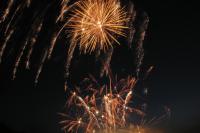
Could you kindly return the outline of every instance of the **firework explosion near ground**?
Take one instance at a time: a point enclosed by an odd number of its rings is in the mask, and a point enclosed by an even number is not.
[[[122,79],[118,81],[118,79],[114,79],[110,70],[109,70],[109,81],[108,85],[106,84],[101,85],[94,77],[90,75],[90,77],[85,79],[80,83],[80,87],[75,87],[72,92],[72,89],[69,93],[65,107],[66,107],[65,113],[60,113],[63,119],[60,123],[63,127],[62,129],[66,132],[73,132],[78,133],[76,132],[96,133],[94,132],[101,133],[142,133],[161,132],[152,129],[148,129],[147,127],[155,124],[160,122],[168,117],[170,112],[166,107],[166,112],[162,116],[156,117],[150,120],[146,119],[147,114],[145,112],[145,106],[143,109],[139,106],[134,107],[133,104],[138,97],[139,97],[134,89],[137,82],[136,78],[130,77],[126,79]],[[131,117],[136,116],[139,118],[136,120],[132,120]]]
[[[31,63],[32,57],[37,49],[37,45],[41,45],[40,41],[43,40],[42,43],[45,43],[39,51],[41,53],[36,67],[35,82],[37,84],[41,72],[45,63],[51,59],[55,46],[62,36],[63,38],[70,42],[68,48],[65,60],[65,84],[64,82],[65,90],[68,94],[66,105],[67,111],[66,113],[60,113],[63,120],[59,123],[63,126],[62,129],[66,132],[82,132],[91,133],[89,132],[122,133],[128,132],[135,133],[157,132],[146,128],[145,125],[159,121],[166,117],[166,114],[158,118],[147,121],[145,118],[146,114],[144,110],[136,107],[132,107],[131,104],[135,96],[134,87],[138,80],[141,66],[144,54],[143,47],[143,42],[148,24],[148,15],[144,12],[137,12],[134,7],[133,3],[130,1],[123,2],[119,0],[88,0],[74,1],[66,0],[52,1],[43,8],[31,14],[33,16],[28,16],[25,12],[35,8],[34,1],[30,0],[15,1],[13,0],[7,0],[3,5],[2,3],[0,18],[1,41],[0,48],[0,62],[4,63],[4,60],[14,53],[14,63],[12,69],[12,79],[15,79],[18,70],[20,66],[23,66],[27,69],[32,69],[32,65],[36,62]],[[70,66],[76,46],[79,46],[79,51],[83,54],[95,54],[96,59],[100,60],[101,64],[100,77],[107,75],[109,78],[109,85],[105,84],[102,85],[91,76],[83,80],[80,86],[74,89],[70,88],[68,81],[70,74]],[[109,68],[112,55],[114,48],[119,45],[124,45],[124,43],[135,52],[135,74],[131,74],[128,78],[119,80],[114,78]],[[53,29],[50,29],[46,39],[42,39],[41,36],[49,30],[45,27],[47,17],[51,17],[54,21],[53,25]],[[138,115],[139,119],[133,123],[127,118],[133,114]],[[49,16],[49,12],[52,8],[59,13],[55,13],[51,16]],[[29,17],[28,25],[24,26],[23,20]],[[148,75],[152,68],[150,68],[146,75]],[[16,44],[12,42],[18,40]],[[120,40],[124,40],[122,44],[121,44]],[[23,29],[24,33],[21,32]]]

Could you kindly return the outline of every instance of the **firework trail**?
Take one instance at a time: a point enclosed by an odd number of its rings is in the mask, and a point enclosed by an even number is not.
[[[2,45],[0,47],[0,62],[1,64],[3,54],[7,43],[13,34],[14,32],[14,30],[10,30],[5,39],[2,43]]]
[[[21,47],[20,51],[21,51],[19,55],[17,56],[14,67],[13,72],[12,78],[13,80],[17,77],[16,76],[17,69],[20,63],[21,58],[23,54],[24,48],[25,50],[27,43],[28,45],[28,41],[26,39],[24,44],[25,45]]]
[[[126,31],[128,31],[127,35],[128,45],[131,49],[133,47],[132,44],[134,39],[135,31],[136,31],[134,23],[135,21],[137,12],[135,10],[134,5],[132,1],[127,1],[129,2],[128,7],[127,11],[128,9],[128,18],[130,18],[130,19],[127,23],[127,24],[129,28],[130,29]]]
[[[144,76],[143,80],[146,80],[147,79],[154,68],[154,66],[150,66],[150,68],[149,68]]]
[[[67,82],[69,75],[69,70],[72,58],[73,58],[73,54],[76,47],[76,42],[71,42],[71,44],[69,48],[71,50],[68,50],[67,59],[66,57],[67,60],[65,64],[65,76],[64,74],[65,80],[65,91],[67,88],[67,84],[68,86]],[[72,41],[74,41],[73,39]]]
[[[7,0],[7,3],[5,4],[7,4],[4,10],[1,11],[0,18],[0,24],[5,21],[5,20],[9,14],[9,13],[14,2],[14,0]]]
[[[35,13],[32,25],[31,30],[29,30],[27,36],[26,36],[24,41],[21,46],[14,65],[13,74],[13,79],[15,79],[17,70],[20,62],[21,61],[21,57],[24,55],[24,51],[26,48],[28,52],[27,53],[27,54],[25,58],[25,62],[26,68],[27,70],[30,66],[30,58],[32,54],[33,49],[39,35],[39,34],[41,31],[43,24],[44,15],[45,15],[47,10],[49,6],[47,6],[47,7],[43,12],[39,14],[38,16],[39,12]],[[42,66],[40,66],[37,73],[36,78],[35,84],[36,82],[37,84],[37,78],[38,78],[40,73],[42,69]],[[44,57],[41,58],[43,58],[42,60],[44,63]],[[42,62],[40,65],[43,64]]]
[[[25,7],[23,6],[27,4],[25,3],[23,4],[19,4],[15,11],[14,12],[10,20],[5,29],[4,35],[5,34],[6,34],[12,23],[15,17],[18,16],[18,17],[21,15],[19,15],[23,9]]]
[[[27,0],[27,7],[29,7],[31,3],[31,0]]]
[[[34,30],[32,30],[32,35],[28,37],[31,37],[29,41],[29,44],[28,53],[25,60],[26,69],[29,69],[30,68],[29,64],[30,66],[30,58],[32,54],[34,46],[34,45],[36,42],[39,34],[42,28],[43,24],[43,19],[39,19],[39,21],[36,21],[34,25],[33,26]]]
[[[41,57],[38,68],[36,74],[35,80],[35,84],[39,83],[38,82],[38,79],[43,68],[43,66],[47,57],[47,50],[44,50],[44,51]]]
[[[60,7],[59,11],[59,15],[57,17],[56,15],[55,23],[58,24],[60,22],[64,21],[64,17],[67,12],[68,12],[71,7],[73,7],[74,4],[70,5],[68,5],[69,1],[70,0],[61,0],[59,6]],[[66,26],[68,23],[67,21],[61,28],[57,28],[55,25],[54,31],[52,35],[49,48],[48,53],[48,57],[46,58],[50,59],[54,48],[56,44],[56,42],[58,38],[58,37],[63,30]]]
[[[113,47],[110,47],[106,52],[102,58],[101,56],[102,64],[101,68],[102,67],[100,70],[100,77],[104,77],[103,76],[105,73],[107,76],[108,72],[107,70],[109,69],[106,69],[110,66],[110,62],[112,57],[113,51]]]
[[[12,28],[8,31],[8,29],[10,26],[10,25],[16,14],[20,8],[22,6],[19,6],[16,10],[14,14],[11,18],[11,20],[6,27],[5,31],[4,32],[1,28],[2,33],[3,32],[5,33],[1,36],[5,36],[5,39],[4,37],[2,43],[1,41],[0,50],[0,62],[1,64],[2,57],[4,53],[4,51],[8,42],[12,36],[15,30],[16,29]],[[13,4],[13,1],[10,1],[10,4]],[[8,14],[10,11],[7,11]],[[10,10],[10,6],[9,9],[6,10]]]
[[[36,42],[38,35],[41,30],[43,22],[42,19],[39,19],[39,23],[38,20],[34,22],[32,29],[34,30],[30,30],[28,34],[27,33],[27,37],[24,41],[26,42],[22,43],[20,50],[19,48],[19,53],[16,59],[13,71],[13,78],[14,80],[16,76],[16,72],[18,68],[19,64],[19,63],[21,60],[22,55],[23,57],[24,51],[27,47],[29,43],[28,53],[25,60],[26,67],[28,70],[29,66],[29,61],[33,48],[33,47]]]
[[[126,117],[126,113],[127,105],[130,101],[132,96],[132,90],[130,90],[127,95],[125,99],[124,107],[123,112],[122,118],[124,125],[126,121],[125,115]]]
[[[0,46],[0,62],[1,64],[3,53],[4,55],[4,52],[8,42],[9,41],[16,30],[17,29],[16,27],[21,18],[26,7],[29,7],[31,1],[27,1],[25,0],[25,1],[18,5],[11,17],[7,25],[6,24],[4,32],[3,29],[1,29],[4,34],[3,36],[6,39],[3,38],[2,44]],[[14,2],[12,1],[10,1],[10,4],[14,4]],[[9,13],[11,11],[7,12]],[[9,8],[10,11],[11,9]]]
[[[97,124],[97,127],[100,128],[98,121],[95,115],[90,109],[90,108],[80,96],[77,96],[77,98],[85,109],[87,111],[91,118],[89,119],[94,119],[95,120],[95,124]],[[95,111],[95,113],[96,113],[96,112]],[[88,129],[89,129],[89,128],[88,127]]]
[[[52,51],[50,50],[54,50],[51,48],[53,48],[56,42],[56,40],[58,36],[58,34],[56,37],[54,36],[56,32],[54,30],[53,35],[53,37],[51,39],[50,46],[45,46],[45,48],[43,50],[39,63],[35,78],[35,84],[39,83],[38,82],[38,80],[44,66],[45,61],[49,58],[51,57],[51,55]],[[35,37],[34,35],[32,39],[34,39],[36,41],[37,36],[38,38],[38,33],[40,32],[42,25],[43,27],[43,23],[42,23],[43,21],[40,21],[43,19],[38,19],[40,23],[39,22],[39,26],[37,26],[36,31]],[[26,66],[30,64],[29,62],[31,54],[32,54],[33,46],[35,45],[29,45],[31,46],[31,50],[30,48],[29,53],[26,59],[29,59],[27,60],[26,61]],[[44,16],[48,10],[48,8],[46,8],[46,11],[43,11],[43,15],[42,13],[41,18],[44,18]],[[65,4],[64,2],[67,2],[67,0],[65,0],[61,2]],[[32,43],[30,44],[32,44],[36,43],[34,42]]]
[[[144,56],[144,52],[143,43],[145,36],[149,21],[149,18],[146,12],[143,12],[142,15],[138,16],[141,18],[139,18],[135,35],[134,43],[136,48],[136,60],[135,58],[136,62],[135,60],[136,66],[136,77],[140,76],[139,75],[140,70],[143,60]]]
[[[52,35],[50,43],[50,46],[48,52],[48,59],[50,59],[51,58],[54,47],[55,47],[58,36],[58,32],[56,29]]]
[[[62,24],[61,28],[55,28],[54,32],[53,33],[51,38],[50,45],[48,52],[48,59],[50,59],[52,55],[52,53],[56,44],[56,42],[58,38],[62,32],[67,26],[72,18],[71,18],[68,20],[65,14],[67,14],[71,9],[72,8],[81,1],[78,1],[70,5],[68,4],[70,0],[61,0],[60,4],[60,8],[61,7],[59,12],[60,12],[58,16],[56,18],[56,24],[58,24],[60,22],[64,22],[64,24]],[[72,46],[70,46],[71,49],[67,52],[70,53],[69,51],[71,50],[72,51],[71,53],[72,57],[74,55],[72,55],[74,51],[73,52],[74,48],[73,50]],[[69,62],[70,64],[71,60],[70,58],[68,62]],[[71,41],[71,44],[73,44],[73,41]]]
[[[61,8],[60,9],[60,13],[58,14],[61,14],[57,17],[56,22],[57,23],[59,21],[63,21],[64,19],[64,14],[69,10],[71,6],[70,7],[68,6],[69,0],[61,0],[60,4]]]
[[[17,22],[18,22],[21,17],[21,15],[25,10],[25,9],[29,7],[31,3],[31,1],[24,0],[22,3],[12,2],[11,0],[10,4],[14,5],[18,5],[15,7],[15,6],[11,8],[10,6],[9,10],[13,9],[11,10],[15,10],[11,12],[10,10],[8,13],[8,14],[10,17],[7,16],[8,22],[9,23],[2,24],[6,26],[4,33],[5,35],[10,27],[11,28],[15,27]],[[13,23],[15,24],[12,24]]]
[[[4,20],[6,18],[9,20],[5,23],[1,23],[1,27],[2,35],[0,47],[0,62],[2,62],[2,56],[4,55],[5,47],[6,49],[8,43],[21,28],[18,23],[25,18],[24,12],[25,12],[27,8],[29,8],[31,4],[31,0],[26,0],[19,2],[15,2],[11,0],[6,2],[6,8],[1,17],[1,20]],[[17,70],[19,66],[21,60],[25,53],[26,53],[24,61],[27,69],[30,67],[30,58],[36,42],[42,29],[45,15],[49,12],[49,6],[55,2],[52,2],[48,4],[47,3],[46,7],[41,10],[34,12],[34,16],[32,18],[32,23],[28,25],[27,26],[27,27],[31,27],[27,34],[26,35],[25,34],[23,39],[20,43],[21,45],[17,51],[18,51],[15,61],[12,73],[12,78],[15,79]],[[56,18],[55,22],[59,21],[64,13],[65,12],[62,11],[67,9],[67,0],[61,0],[60,4],[61,8],[60,15]],[[56,42],[56,40],[58,36],[56,31],[52,37],[55,37],[52,39],[53,38],[49,39],[52,40],[50,45],[48,49],[49,49],[48,53],[49,57],[49,59],[53,49]],[[38,78],[43,66],[43,63],[40,63],[41,66],[38,67],[38,71],[36,76]],[[45,57],[41,57],[41,62],[45,62],[44,61],[46,58]],[[12,4],[13,6],[14,4],[13,9],[12,8]],[[45,56],[46,54],[41,55]],[[9,10],[13,10],[12,12]],[[11,16],[9,17],[6,16]],[[37,82],[37,78],[36,79]]]

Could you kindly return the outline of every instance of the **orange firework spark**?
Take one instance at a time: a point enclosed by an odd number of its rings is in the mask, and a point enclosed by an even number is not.
[[[119,44],[120,44],[118,40],[117,41],[117,36],[126,36],[123,30],[129,28],[124,24],[128,21],[127,14],[123,8],[121,6],[119,1],[117,0],[84,0],[82,1],[77,3],[72,10],[72,15],[68,22],[69,23],[66,27],[70,28],[70,33],[72,37],[72,42],[76,43],[74,44],[75,46],[78,41],[80,44],[80,50],[85,52],[83,53],[86,53],[91,52],[97,49],[104,50],[105,50],[109,47],[112,47],[114,41],[115,42]]]
[[[6,18],[9,14],[11,8],[14,2],[14,0],[8,0],[7,3],[7,7],[3,10],[0,11],[2,15],[0,15],[0,23],[2,23]]]

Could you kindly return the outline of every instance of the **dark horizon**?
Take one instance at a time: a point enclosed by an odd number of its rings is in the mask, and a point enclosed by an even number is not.
[[[200,77],[199,79],[200,71],[199,52],[200,48],[198,35],[199,27],[199,17],[197,4],[192,1],[185,3],[179,0],[157,1],[134,0],[136,9],[144,11],[148,13],[150,20],[144,44],[145,55],[143,64],[141,69],[143,74],[150,66],[155,66],[146,83],[149,89],[149,96],[150,104],[157,112],[164,104],[171,109],[171,117],[167,125],[166,122],[162,128],[168,133],[196,133],[200,132]],[[58,112],[62,111],[66,99],[63,87],[64,78],[63,77],[64,63],[63,58],[65,58],[64,51],[62,46],[58,46],[55,51],[54,56],[51,61],[47,62],[40,76],[38,85],[35,87],[33,77],[34,70],[29,71],[21,68],[17,74],[17,78],[13,81],[11,80],[10,71],[10,61],[5,61],[0,66],[0,119],[0,132],[7,133],[62,133],[60,125],[58,124],[59,120]],[[129,71],[131,64],[128,60],[133,60],[129,57],[130,53],[127,47],[119,46],[114,54],[115,59],[111,64],[114,74],[118,74],[117,71]],[[82,62],[87,64],[82,68],[91,69],[86,67],[88,67],[95,62],[91,56],[80,56],[77,52],[73,64],[74,69],[73,74],[81,76],[77,73],[87,70],[80,68]],[[60,42],[56,45],[62,45]],[[36,2],[39,6],[40,2]],[[76,63],[81,60],[81,63]],[[38,58],[37,55],[34,59]]]

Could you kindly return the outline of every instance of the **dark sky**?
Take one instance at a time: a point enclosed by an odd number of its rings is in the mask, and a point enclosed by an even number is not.
[[[152,106],[166,105],[170,107],[172,112],[172,116],[167,127],[170,133],[195,133],[200,132],[200,83],[200,77],[199,79],[200,71],[199,52],[200,48],[199,43],[199,17],[198,4],[191,1],[186,2],[175,0],[161,0],[157,1],[143,0],[136,0],[135,3],[136,8],[145,10],[149,15],[150,19],[150,23],[145,42],[145,58],[143,66],[156,66],[148,80],[150,98],[155,105]],[[40,78],[39,83],[36,87],[34,86],[31,73],[25,70],[19,70],[21,71],[15,81],[10,80],[8,74],[9,70],[6,69],[6,63],[1,67],[0,84],[0,129],[4,129],[8,132],[19,133],[60,133],[59,118],[57,113],[62,110],[65,101],[65,97],[63,87],[63,60],[59,58],[49,62],[45,66]],[[122,56],[127,59],[130,57]],[[118,65],[113,68],[117,67],[121,67]],[[121,53],[125,55],[127,53]]]

